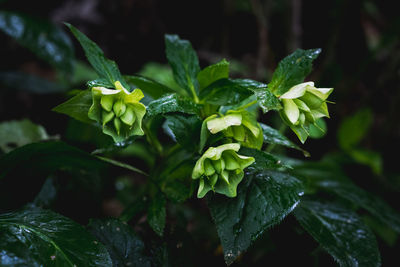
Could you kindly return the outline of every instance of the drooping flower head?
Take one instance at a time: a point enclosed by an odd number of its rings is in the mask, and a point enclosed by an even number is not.
[[[116,89],[110,89],[103,87],[92,87],[92,95],[93,103],[89,110],[88,115],[89,118],[96,121],[102,125],[104,133],[109,135],[113,138],[115,142],[120,142],[134,135],[143,135],[144,133],[142,129],[142,120],[146,112],[146,108],[143,104],[139,102],[144,96],[141,90],[139,88],[129,93],[118,80],[115,84]]]
[[[263,134],[261,126],[258,123],[255,117],[251,113],[246,110],[230,110],[223,116],[217,117],[217,115],[213,115],[206,119],[207,127],[211,134],[215,134],[222,131],[225,136],[232,138],[238,142],[242,145],[250,148],[261,149],[263,142]]]
[[[302,143],[304,143],[309,134],[309,127],[311,124],[315,125],[317,119],[324,117],[329,117],[329,114],[326,100],[333,90],[333,88],[316,88],[313,82],[305,82],[292,87],[285,93],[279,97],[283,104],[283,108],[280,112],[280,114],[285,123],[296,133]]]
[[[210,147],[200,158],[196,163],[192,173],[192,179],[200,179],[200,181],[197,195],[199,199],[205,196],[207,192],[212,191],[231,197],[235,197],[237,193],[237,187],[243,178],[244,174],[243,170],[256,160],[252,157],[243,156],[237,154],[240,148],[240,144],[236,143],[231,143],[215,147]]]

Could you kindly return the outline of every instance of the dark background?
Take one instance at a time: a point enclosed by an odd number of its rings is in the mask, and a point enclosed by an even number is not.
[[[367,165],[350,163],[344,166],[347,173],[358,185],[382,197],[399,211],[400,173],[398,158],[400,127],[399,119],[400,83],[400,17],[393,1],[363,0],[346,1],[342,0],[319,1],[283,0],[268,1],[256,0],[211,0],[193,1],[137,0],[105,1],[89,0],[75,1],[71,0],[57,1],[15,1],[2,2],[1,9],[21,12],[46,19],[60,25],[64,22],[69,22],[86,34],[103,49],[107,57],[115,60],[124,74],[136,73],[149,61],[166,63],[164,52],[164,33],[179,34],[181,38],[190,40],[199,55],[201,68],[224,58],[229,61],[240,62],[240,68],[234,68],[230,76],[255,79],[268,82],[279,60],[298,48],[322,48],[322,52],[314,65],[314,70],[308,79],[315,81],[317,87],[335,87],[330,99],[337,104],[330,105],[331,120],[327,120],[328,132],[324,139],[309,139],[303,147],[312,153],[312,160],[317,160],[329,153],[341,152],[337,140],[337,130],[343,120],[361,109],[369,109],[373,115],[372,126],[360,146],[378,153],[383,159],[383,172],[376,176]],[[0,107],[1,121],[26,118],[43,125],[50,134],[63,134],[68,119],[49,110],[66,98],[62,95],[33,95],[28,93],[7,91],[0,94]],[[272,249],[270,253],[257,255],[260,245],[253,254],[259,264],[270,259],[287,261],[284,257],[299,258],[310,264],[314,261],[314,255],[309,256],[309,251],[318,251],[316,243],[305,235],[295,238],[290,227],[293,223],[290,218],[270,232],[275,242],[272,246],[285,248],[284,252]],[[50,79],[56,78],[53,69],[0,31],[0,71],[21,70]],[[391,246],[379,239],[384,266],[390,266],[399,248],[399,241]],[[74,39],[76,58],[84,60],[83,51]],[[209,259],[221,261],[221,255],[217,256],[210,254],[202,260],[207,263]],[[328,256],[322,259],[321,266],[334,263]],[[287,132],[287,136],[298,143],[293,133]],[[268,116],[262,119],[266,122],[272,121]],[[302,156],[298,153],[293,153],[297,158]]]

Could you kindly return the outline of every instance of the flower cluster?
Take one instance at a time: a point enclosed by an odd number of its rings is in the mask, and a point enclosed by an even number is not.
[[[242,145],[250,148],[261,149],[263,142],[263,135],[261,127],[256,120],[256,119],[248,110],[242,109],[244,110],[230,110],[223,116],[217,117],[217,115],[213,115],[206,119],[207,127],[211,134],[215,134],[222,131],[225,136],[233,139],[238,142]]]
[[[333,90],[333,88],[316,88],[313,82],[305,82],[292,87],[285,93],[279,97],[283,105],[283,109],[279,111],[283,120],[297,135],[303,144],[309,135],[309,126],[316,123],[316,120],[323,117],[329,117],[327,105],[327,99]]]
[[[136,89],[132,92],[128,92],[121,84],[118,80],[115,84],[116,89],[110,89],[103,87],[92,87],[92,93],[93,103],[88,112],[88,117],[96,121],[102,125],[104,133],[112,136],[115,142],[120,142],[133,135],[143,135],[144,133],[142,129],[142,120],[146,112],[146,108],[143,104],[139,102],[144,96],[140,89]]]
[[[234,143],[230,143],[215,147],[210,147],[201,157],[196,163],[192,173],[192,179],[200,179],[200,182],[197,195],[200,199],[205,196],[207,192],[212,191],[231,197],[235,197],[237,193],[237,186],[243,178],[244,174],[243,169],[252,164],[255,160],[251,157],[242,156],[237,154],[240,148],[240,144]]]

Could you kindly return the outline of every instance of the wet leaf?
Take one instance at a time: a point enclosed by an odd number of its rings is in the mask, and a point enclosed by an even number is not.
[[[0,11],[0,29],[13,38],[20,44],[25,47],[26,47],[39,57],[55,67],[66,72],[72,72],[73,68],[74,53],[72,43],[68,36],[64,32],[63,30],[50,22],[42,19],[31,17],[27,15],[6,11]]]
[[[138,173],[148,176],[148,174],[137,168],[133,166],[119,161],[104,157],[99,156],[95,156],[99,159],[103,161],[118,167],[122,168]]]
[[[300,206],[295,209],[295,216],[300,223],[320,244],[341,266],[380,266],[380,255],[375,237],[371,231],[354,212],[336,204],[323,204],[318,202],[308,201],[302,201]]]
[[[173,90],[162,84],[149,78],[144,77],[142,76],[134,75],[130,75],[128,76],[124,76],[124,79],[130,84],[132,88],[138,88],[142,90],[145,94],[147,94],[154,99],[160,98],[163,95],[173,92]]]
[[[306,77],[312,70],[312,64],[313,60],[317,58],[321,51],[321,49],[311,49],[307,50],[297,49],[295,52],[281,60],[278,65],[268,86],[272,93],[278,96],[282,95],[286,92],[293,86],[302,83]]]
[[[251,148],[243,147],[242,146],[238,154],[246,156],[252,157],[256,160],[255,161],[249,168],[251,168],[262,171],[262,170],[273,169],[277,169],[285,166],[280,162],[280,160],[271,154],[266,152]]]
[[[100,77],[105,79],[113,85],[116,81],[120,81],[123,86],[128,89],[130,88],[128,84],[124,81],[116,63],[113,61],[105,57],[103,52],[97,45],[97,44],[92,41],[85,35],[70,24],[66,23],[66,25],[71,31],[78,40],[85,52],[86,57],[92,66]]]
[[[197,80],[197,75],[200,70],[197,54],[193,49],[189,41],[180,39],[178,35],[165,35],[166,55],[169,63],[173,71],[174,77],[177,84],[186,90],[189,96],[193,96],[198,95],[199,89],[199,84]]]
[[[91,124],[96,123],[88,117],[88,112],[93,102],[92,98],[92,94],[90,90],[84,90],[78,94],[61,104],[51,110],[60,113],[65,114],[77,120]]]
[[[150,258],[145,253],[145,247],[143,241],[136,235],[131,227],[125,223],[117,219],[107,219],[101,220],[96,219],[89,221],[88,230],[102,243],[103,243],[109,254],[112,260],[112,266],[133,266],[140,267],[151,266]]]
[[[244,86],[239,79],[235,80],[231,79],[220,79],[210,84],[208,87],[207,87],[202,90],[200,94],[200,98],[203,102],[215,105],[233,105],[239,103],[247,98],[252,95],[252,92],[248,90],[246,86]]]
[[[166,118],[166,125],[172,132],[175,141],[182,145],[182,147],[190,151],[194,151],[198,145],[199,135],[201,126],[201,122],[199,118],[195,115],[191,115],[187,116],[182,114],[168,114],[163,116]]]
[[[65,217],[49,210],[45,210],[38,208],[31,208],[0,215],[0,231],[2,236],[0,240],[0,265],[5,266],[110,266],[112,263],[110,257],[105,247],[99,242],[80,225]]]
[[[229,78],[229,62],[224,59],[219,62],[209,66],[200,71],[197,76],[200,86],[200,90],[207,87],[208,86],[212,83],[220,79],[227,78]]]
[[[385,224],[389,226],[394,230],[400,234],[400,214],[393,209],[386,203],[379,198],[350,182],[337,181],[333,180],[321,180],[316,184],[321,188],[328,191],[333,192],[342,198],[346,199],[350,201],[356,205],[368,211],[380,221]]]
[[[281,145],[290,148],[296,149],[303,152],[304,156],[308,157],[311,155],[306,151],[304,150],[294,143],[292,142],[277,130],[265,124],[261,123],[260,124],[263,130],[264,138],[264,143],[266,143],[274,145]]]
[[[179,112],[189,114],[197,114],[201,107],[188,98],[182,97],[175,93],[172,94],[168,94],[161,98],[155,100],[149,103],[147,107],[147,116],[151,117],[160,114],[164,114],[174,112]]]
[[[228,198],[218,195],[214,195],[208,202],[212,217],[216,225],[224,252],[225,261],[229,265],[242,253],[267,229],[277,224],[293,210],[300,201],[300,197],[303,193],[302,183],[294,177],[284,173],[272,171],[261,171],[257,172],[247,172],[243,180],[238,188],[238,195],[234,198]]]
[[[7,153],[16,148],[27,144],[44,140],[48,139],[49,137],[47,134],[45,129],[41,126],[33,123],[27,119],[17,121],[9,121],[0,123],[0,148],[3,152]]]

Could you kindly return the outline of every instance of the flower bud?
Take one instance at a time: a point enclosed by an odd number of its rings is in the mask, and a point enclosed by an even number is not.
[[[252,148],[261,149],[263,142],[263,135],[261,127],[256,120],[254,116],[246,110],[228,110],[226,115],[215,118],[213,118],[217,115],[210,116],[208,120],[206,118],[207,127],[211,134],[215,134],[221,132],[227,137],[230,137],[239,142],[241,145]]]
[[[103,126],[114,118],[114,113],[112,111],[106,112],[108,111],[104,110],[102,112],[102,118]]]
[[[122,100],[118,100],[113,106],[113,110],[116,116],[119,117],[123,114],[124,114],[126,110],[126,106],[123,102]]]
[[[279,112],[283,120],[296,134],[303,144],[309,135],[309,126],[316,123],[316,120],[323,117],[329,117],[329,115],[326,100],[334,88],[315,88],[313,82],[305,82],[292,87],[285,93],[279,97],[283,105],[283,109]]]
[[[200,180],[197,196],[201,198],[205,196],[207,192],[212,191],[231,197],[235,197],[238,184],[240,183],[243,178],[244,174],[243,170],[254,162],[254,158],[239,155],[236,153],[240,148],[240,144],[236,143],[230,143],[232,144],[227,144],[216,147],[210,147],[200,158],[196,163],[192,173],[192,178]]]
[[[89,110],[88,115],[90,119],[94,120],[103,126],[103,132],[113,138],[115,142],[120,142],[134,135],[143,135],[144,133],[142,129],[142,120],[146,112],[146,108],[143,104],[139,102],[144,96],[141,90],[139,89],[129,92],[123,87],[121,83],[117,81],[115,84],[115,89],[110,89],[102,87],[92,87],[92,95],[93,103]]]

